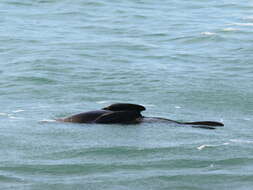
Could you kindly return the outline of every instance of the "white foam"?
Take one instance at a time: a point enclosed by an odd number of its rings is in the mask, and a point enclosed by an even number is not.
[[[15,110],[11,112],[16,113],[17,113],[25,111],[26,110],[18,109],[20,110]]]
[[[103,101],[98,101],[95,103],[102,104],[109,103],[111,101],[105,101],[107,100]]]
[[[196,148],[199,150],[201,150],[207,147],[215,147],[217,145],[211,145],[205,144],[207,145],[202,145]]]
[[[56,122],[56,120],[44,119],[42,120],[40,120],[39,123],[47,123]]]
[[[231,143],[226,142],[226,143],[215,145],[205,144],[198,147],[196,148],[199,150],[201,150],[205,148],[212,147],[216,147],[224,145],[228,145]]]
[[[252,144],[253,142],[253,141],[249,140],[235,139],[230,139],[230,141],[235,143],[239,143]]]
[[[207,36],[215,35],[217,33],[209,32],[203,32],[200,34],[205,35],[209,35]]]
[[[157,107],[155,105],[151,104],[144,104],[145,107]]]
[[[247,16],[242,19],[246,20],[253,20],[253,16]]]
[[[233,23],[231,24],[228,25],[242,26],[253,26],[253,23]]]
[[[224,28],[223,31],[238,31],[240,29],[232,28]]]
[[[175,106],[176,109],[180,109],[182,107],[178,106]]]
[[[7,118],[14,119],[18,119],[18,117],[10,116]]]

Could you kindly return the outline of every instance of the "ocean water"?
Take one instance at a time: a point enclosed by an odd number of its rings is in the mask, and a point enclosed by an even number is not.
[[[135,0],[75,0],[1,0],[0,5],[0,182],[0,189],[63,190],[67,189],[112,190],[158,190],[162,189],[185,190],[251,190],[253,186],[253,97],[253,2],[244,0],[239,1],[233,0],[216,1],[200,0],[165,1]],[[126,102],[142,104],[146,107],[145,116],[159,116],[182,121],[214,120],[224,122],[225,127],[214,130],[207,130],[159,123],[135,125],[98,125],[43,122],[85,111],[98,109],[116,102]]]

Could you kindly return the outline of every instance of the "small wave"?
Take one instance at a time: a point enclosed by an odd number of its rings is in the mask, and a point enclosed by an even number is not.
[[[253,23],[233,23],[231,24],[228,25],[242,26],[253,26]]]
[[[113,147],[103,147],[89,148],[71,149],[62,151],[58,151],[47,154],[43,153],[43,155],[39,155],[39,157],[48,158],[46,159],[62,158],[67,159],[72,158],[76,158],[85,156],[87,158],[95,156],[101,156],[105,158],[110,157],[108,158],[112,159],[115,157],[120,158],[125,158],[125,155],[128,155],[128,158],[141,157],[146,157],[152,155],[152,156],[156,154],[165,154],[169,152],[173,153],[182,152],[187,152],[191,150],[191,148],[182,147],[178,146],[166,147],[148,147],[144,148],[127,146],[117,146]]]
[[[252,140],[248,140],[238,139],[231,139],[228,141],[236,143],[251,144],[253,143],[253,141]]]
[[[20,1],[22,2],[16,1],[9,1],[11,2],[6,2],[10,5],[23,6],[30,6],[33,4],[29,2],[24,2]]]
[[[155,105],[151,104],[143,104],[144,107],[157,107]]]
[[[226,145],[228,145],[232,143],[230,142],[235,143],[248,144],[252,144],[253,142],[252,140],[235,139],[234,139],[230,139],[229,142],[227,142],[220,144],[214,145],[208,144],[204,144],[200,146],[197,147],[198,150],[203,150],[205,148],[216,147]]]
[[[208,147],[215,147],[219,145],[211,145],[205,144],[207,145],[202,145],[196,148],[199,150],[201,150]]]
[[[205,144],[198,147],[196,148],[199,150],[201,150],[205,148],[212,147],[216,147],[224,145],[228,145],[231,143],[226,142],[226,143],[215,145],[213,145]]]
[[[45,77],[28,76],[19,76],[21,77],[17,77],[16,80],[16,81],[23,82],[23,81],[26,82],[32,82],[38,84],[56,84],[57,82],[56,80],[47,78]]]
[[[7,114],[8,118],[11,119],[23,119],[25,118],[13,116],[12,114]]]
[[[216,33],[210,32],[203,32],[200,34],[209,36],[213,35],[216,35]]]
[[[246,20],[253,20],[253,16],[247,16],[242,19]]]
[[[7,115],[9,114],[5,113],[0,112],[0,116],[9,116]]]
[[[13,113],[17,113],[25,111],[26,110],[19,109],[17,110],[12,111]]]
[[[9,116],[10,119],[18,119],[18,118],[13,116]]]
[[[39,123],[49,123],[56,122],[56,120],[44,119],[42,120],[40,120]]]
[[[233,28],[225,28],[222,30],[228,32],[231,31],[239,31],[239,29]]]
[[[3,175],[0,175],[0,180],[3,182],[12,182],[10,183],[17,182],[22,182],[25,180],[15,177]]]
[[[98,101],[95,103],[99,104],[102,104],[111,103],[111,101],[107,100],[103,100],[105,101]]]

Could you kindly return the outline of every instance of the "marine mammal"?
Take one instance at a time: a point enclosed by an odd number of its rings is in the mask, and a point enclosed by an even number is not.
[[[190,125],[193,127],[203,128],[210,129],[214,129],[219,126],[224,126],[224,124],[220,122],[212,121],[208,121],[186,122],[181,122],[165,118],[155,117],[145,117],[140,113],[146,109],[144,106],[136,104],[124,103],[117,103],[108,106],[99,110],[85,112],[70,116],[70,117],[65,118],[61,119],[57,119],[57,121],[65,122],[80,123],[90,123],[113,124],[136,124],[144,122],[165,122],[174,123],[182,125]]]
[[[145,110],[145,107],[140,105],[135,104],[123,103],[116,103],[118,104],[113,104],[100,110],[90,111],[77,114],[71,116],[66,118],[61,119],[57,119],[57,121],[67,122],[80,123],[94,123],[113,124],[117,124],[115,123],[123,124],[127,124],[138,123],[142,120],[139,119],[143,117],[140,112]]]

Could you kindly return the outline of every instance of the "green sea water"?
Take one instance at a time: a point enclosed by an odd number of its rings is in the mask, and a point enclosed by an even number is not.
[[[185,190],[249,190],[253,189],[253,64],[253,2],[244,0],[240,1],[232,0],[217,1],[199,0],[179,1],[121,0],[75,0],[0,0],[0,172],[0,189],[57,190],[79,189],[92,190],[158,190],[162,189]],[[207,130],[161,123],[134,125],[99,125],[44,122],[82,112],[101,108],[116,102],[125,102],[141,104],[148,108],[142,115],[163,117],[183,121],[213,120],[223,122],[226,127],[215,130]]]

